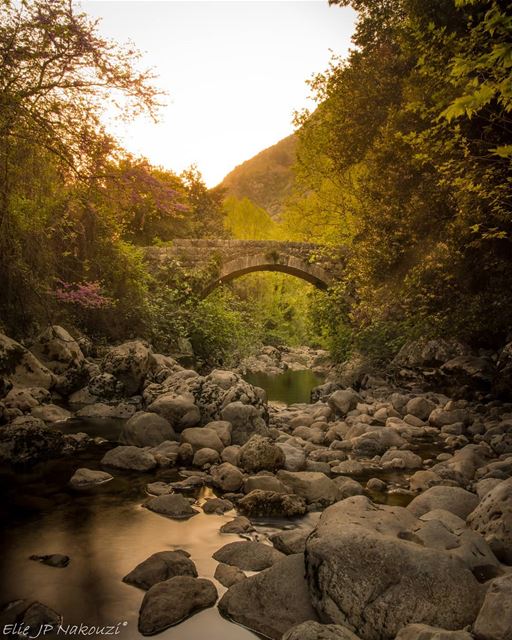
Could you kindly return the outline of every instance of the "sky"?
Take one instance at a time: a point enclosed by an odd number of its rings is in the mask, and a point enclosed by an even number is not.
[[[144,156],[154,163],[178,173],[195,163],[209,187],[213,187],[236,166],[291,133],[293,111],[314,106],[305,80],[327,68],[331,54],[347,55],[356,17],[352,9],[328,5],[327,0],[108,0],[81,0],[78,5],[94,18],[101,18],[100,33],[122,43],[132,41],[143,54],[143,67],[152,67],[158,76],[157,85],[168,93],[157,124],[148,118],[140,118],[131,123],[109,122],[109,128],[130,152]]]

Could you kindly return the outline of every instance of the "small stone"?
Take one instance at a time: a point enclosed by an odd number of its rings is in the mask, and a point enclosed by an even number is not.
[[[258,542],[246,541],[229,543],[214,553],[213,558],[219,562],[235,566],[243,570],[260,571],[271,566],[284,557],[284,555],[271,546]]]
[[[180,494],[169,494],[167,495],[161,495],[147,501],[145,505],[150,510],[174,519],[185,519],[193,516],[199,513],[196,509],[192,508],[189,502]]]
[[[66,555],[60,554],[52,554],[48,555],[31,555],[30,559],[52,567],[61,568],[67,567],[70,561],[70,557]]]
[[[204,513],[209,514],[216,514],[220,515],[227,511],[233,509],[233,504],[231,501],[219,498],[213,498],[207,500],[202,506]]]
[[[155,553],[139,564],[123,578],[123,582],[127,583],[142,589],[147,590],[157,583],[162,582],[176,576],[188,576],[197,577],[197,570],[193,561],[189,558],[189,554],[181,549],[174,551],[164,551]]]
[[[86,468],[78,468],[69,481],[70,486],[75,489],[84,489],[103,484],[112,480],[113,476],[109,473],[97,470],[93,470]]]

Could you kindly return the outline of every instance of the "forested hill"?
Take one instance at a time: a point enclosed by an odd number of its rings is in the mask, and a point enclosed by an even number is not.
[[[281,210],[284,199],[290,194],[293,182],[292,166],[295,160],[296,144],[296,135],[290,135],[272,146],[262,151],[252,158],[239,165],[225,177],[220,186],[226,189],[226,195],[235,197],[239,199],[248,198],[253,202],[264,209],[274,218],[278,216]]]

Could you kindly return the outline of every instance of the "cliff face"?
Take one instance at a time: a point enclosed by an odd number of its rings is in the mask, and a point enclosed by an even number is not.
[[[296,142],[296,137],[292,134],[270,147],[262,151],[252,158],[239,165],[225,177],[220,186],[226,189],[226,195],[236,197],[240,199],[246,197],[259,206],[267,210],[273,218],[278,218],[280,213],[283,201],[290,193],[293,181],[293,173],[292,166],[295,160]]]

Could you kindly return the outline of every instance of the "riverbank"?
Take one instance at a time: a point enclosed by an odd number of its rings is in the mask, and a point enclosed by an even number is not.
[[[1,625],[25,622],[54,625],[47,638],[57,633],[59,622],[100,626],[123,623],[119,637],[134,638],[155,633],[166,639],[244,639],[258,635],[279,639],[417,640],[427,638],[502,640],[512,633],[509,614],[512,590],[512,405],[505,397],[508,346],[496,360],[460,352],[460,346],[443,341],[407,347],[387,372],[368,370],[362,363],[329,373],[328,380],[313,391],[313,402],[287,405],[268,402],[264,391],[246,382],[238,373],[216,370],[204,377],[137,341],[109,349],[101,359],[87,357],[76,340],[56,327],[29,351],[3,337],[2,362],[7,363],[1,404],[0,453],[2,458],[3,520],[8,522],[2,571],[2,595],[12,606],[2,613]],[[56,567],[29,558],[56,554],[70,556],[68,566]]]

